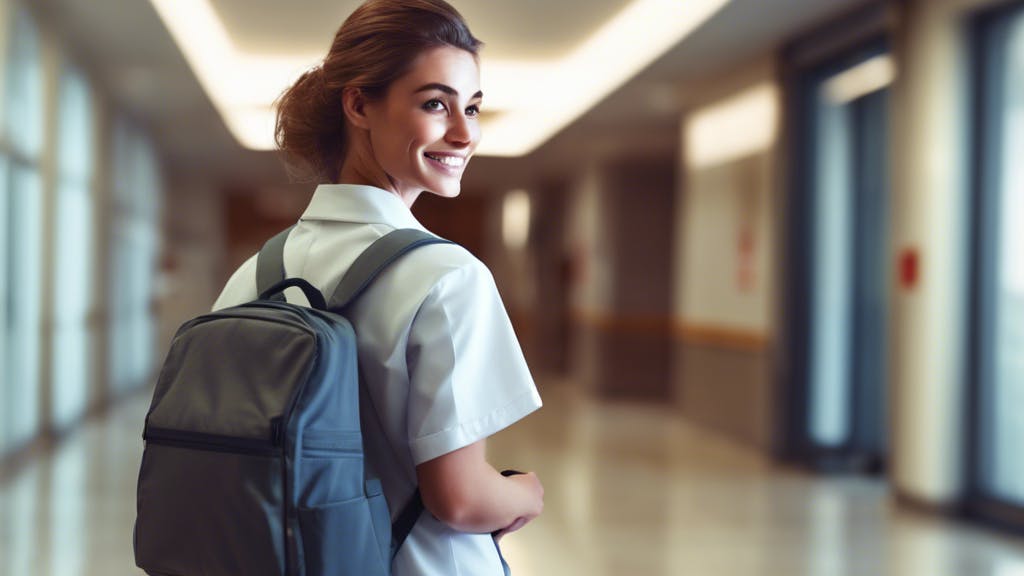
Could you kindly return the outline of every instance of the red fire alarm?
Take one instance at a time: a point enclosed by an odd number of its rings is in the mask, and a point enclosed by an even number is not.
[[[910,290],[915,288],[918,284],[920,272],[919,253],[916,248],[905,248],[900,252],[899,259],[899,276],[900,286],[905,290]]]

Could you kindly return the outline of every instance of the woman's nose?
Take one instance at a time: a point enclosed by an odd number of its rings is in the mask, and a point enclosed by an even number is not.
[[[458,113],[451,116],[446,136],[446,140],[451,144],[455,145],[466,146],[472,142],[474,136],[472,127],[471,127],[469,118],[464,113]]]

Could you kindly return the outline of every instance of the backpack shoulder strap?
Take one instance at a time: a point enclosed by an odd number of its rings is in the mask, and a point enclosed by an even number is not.
[[[451,242],[418,229],[397,229],[378,239],[357,258],[338,284],[328,303],[328,310],[340,311],[353,302],[370,286],[377,276],[393,262],[410,251],[426,245]],[[391,559],[393,561],[401,547],[425,509],[418,486],[412,496],[392,523]]]
[[[327,310],[340,311],[353,302],[369,287],[377,276],[393,262],[410,251],[425,245],[452,242],[417,229],[397,229],[378,239],[358,257],[340,281],[328,303]],[[257,281],[258,293],[262,294],[285,278],[283,258],[284,245],[293,226],[274,236],[265,243],[258,256],[257,265]],[[393,560],[425,508],[418,487],[392,525],[392,536],[391,555]]]
[[[410,251],[426,245],[452,242],[417,229],[397,229],[378,239],[358,257],[342,278],[328,302],[328,310],[341,311],[357,299],[370,285],[378,275],[394,261]]]
[[[425,245],[452,242],[417,229],[399,229],[391,232],[377,240],[358,257],[340,281],[328,303],[328,309],[341,310],[353,302],[387,266],[411,250]],[[272,287],[286,278],[283,256],[285,243],[294,226],[291,226],[268,240],[259,252],[257,262],[257,293],[262,294]]]
[[[285,279],[285,272],[283,255],[285,243],[294,225],[277,234],[266,242],[258,254],[256,275],[257,279],[257,294],[262,294],[275,285]]]
[[[400,513],[395,519],[392,525],[391,562],[393,562],[398,552],[412,530],[425,508],[419,488],[417,487],[413,494]]]

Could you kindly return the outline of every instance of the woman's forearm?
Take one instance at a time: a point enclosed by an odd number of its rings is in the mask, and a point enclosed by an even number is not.
[[[481,533],[487,533],[505,529],[521,518],[531,520],[540,514],[543,508],[543,489],[535,475],[527,474],[505,477],[496,471],[485,459],[485,447],[482,441],[421,465],[417,469],[421,490],[426,508],[439,519],[458,531]]]

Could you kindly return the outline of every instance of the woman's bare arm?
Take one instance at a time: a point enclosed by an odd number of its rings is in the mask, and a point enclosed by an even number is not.
[[[489,533],[509,528],[516,524],[517,529],[539,515],[543,509],[543,487],[534,473],[504,477],[485,460],[485,441],[481,441],[421,464],[417,468],[417,475],[425,507],[436,517],[456,530],[475,533]]]

